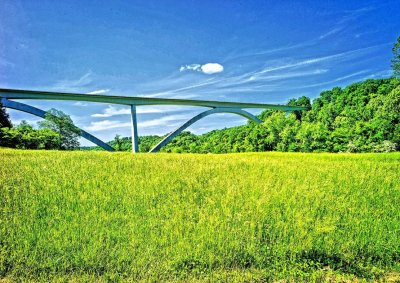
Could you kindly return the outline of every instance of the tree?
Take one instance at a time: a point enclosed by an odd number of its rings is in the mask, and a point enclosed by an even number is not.
[[[120,135],[117,134],[114,138],[115,150],[117,151],[121,151],[123,142]]]
[[[9,116],[2,104],[0,102],[0,128],[6,127],[11,128],[12,126],[12,124],[9,118]]]
[[[55,131],[48,129],[34,129],[30,124],[23,120],[20,124],[15,127],[11,128],[6,127],[0,128],[0,146],[23,149],[59,149],[59,135]]]
[[[59,110],[53,108],[47,111],[45,120],[40,122],[39,123],[40,128],[45,129],[50,129],[58,133],[59,137],[59,149],[65,150],[69,150],[78,148],[79,146],[78,137],[79,139],[80,130],[74,125],[72,120],[69,115],[66,114]]]
[[[22,120],[19,125],[16,126],[16,128],[20,130],[22,132],[29,132],[33,130],[32,124],[31,126],[26,120]]]
[[[292,112],[295,114],[297,120],[301,120],[302,117],[304,113],[310,109],[311,109],[311,103],[310,98],[306,97],[307,96],[303,96],[297,99],[294,98],[289,100],[288,104],[286,105],[291,106],[301,106],[306,107],[306,110],[296,110]]]
[[[400,77],[400,35],[397,39],[397,41],[394,45],[392,49],[394,58],[392,60],[392,66],[394,73],[395,76]]]

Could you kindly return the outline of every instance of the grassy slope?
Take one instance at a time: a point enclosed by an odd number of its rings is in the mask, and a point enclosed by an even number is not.
[[[400,271],[400,154],[321,154],[265,153],[218,155],[176,155],[172,154],[132,155],[128,153],[82,152],[59,152],[0,150],[0,277],[41,280],[73,278],[80,281],[128,279],[135,280],[182,280],[195,279],[231,281],[267,280],[285,278],[312,280],[327,276],[353,278],[376,278]]]

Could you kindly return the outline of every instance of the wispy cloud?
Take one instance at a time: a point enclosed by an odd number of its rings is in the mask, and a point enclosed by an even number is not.
[[[327,73],[330,70],[326,69],[314,69],[316,70],[304,71],[290,72],[286,73],[273,75],[263,76],[258,76],[258,74],[255,74],[249,77],[248,81],[261,80],[265,80],[269,81],[280,80],[284,79],[300,77],[304,77],[312,75],[318,75]]]
[[[236,60],[248,57],[259,57],[276,53],[300,48],[310,46],[316,43],[317,39],[311,39],[313,40],[308,40],[301,43],[295,44],[290,44],[276,48],[267,48],[255,50],[252,52],[240,50],[236,50],[227,55],[223,61],[223,62]]]
[[[176,126],[180,122],[188,119],[189,115],[169,115],[167,116],[162,116],[164,117],[149,120],[143,121],[138,124],[139,128],[155,127],[166,126]]]
[[[352,78],[368,73],[371,70],[363,70],[361,71],[355,72],[347,75],[336,78],[336,79],[323,82],[314,84],[308,84],[300,86],[286,88],[289,90],[292,89],[301,89],[315,87],[330,85],[331,84],[340,82]]]
[[[132,126],[130,122],[113,121],[109,120],[104,120],[102,121],[97,121],[91,122],[89,126],[84,127],[84,129],[90,131],[95,132],[107,130],[117,128],[124,128]]]
[[[88,104],[84,102],[79,101],[72,104],[75,106],[84,107],[86,107]]]
[[[173,115],[163,116],[159,118],[152,119],[141,121],[139,121],[138,126],[139,129],[146,129],[154,127],[159,127],[163,128],[168,127],[176,127],[181,124],[181,122],[186,120],[190,118],[194,114],[179,114]],[[89,131],[96,132],[103,131],[111,129],[120,128],[126,128],[131,127],[131,121],[107,120],[103,120],[101,121],[93,121],[87,126],[83,128]]]
[[[344,27],[334,27],[334,28],[325,33],[320,36],[319,35],[319,39],[323,39],[327,37],[337,33],[344,29]]]
[[[137,115],[138,114],[155,114],[164,113],[169,114],[167,113],[182,112],[187,112],[192,111],[197,109],[199,109],[195,107],[169,106],[140,106],[136,108]],[[129,108],[117,107],[111,105],[107,105],[109,106],[103,110],[102,113],[96,113],[91,115],[91,117],[104,118],[121,115],[130,115],[131,113]]]
[[[93,80],[92,77],[92,71],[88,71],[77,79],[64,79],[57,82],[50,88],[57,91],[74,92],[80,92],[84,88],[91,84]]]
[[[93,91],[86,93],[89,94],[101,94],[106,93],[110,91],[110,89],[101,89]]]
[[[349,28],[350,24],[355,24],[353,23],[366,13],[371,11],[375,9],[371,7],[362,7],[364,8],[354,9],[356,10],[345,11],[345,15],[343,16],[334,24],[332,28],[325,33],[320,36],[319,39],[324,39],[331,36],[339,33]]]
[[[293,68],[314,64],[326,61],[352,56],[359,54],[363,52],[381,45],[376,45],[378,46],[374,46],[347,51],[331,55],[318,57],[314,58],[311,58],[291,63],[270,67],[265,68],[257,73],[258,74],[262,74],[270,72],[275,71]]]
[[[100,82],[97,76],[90,70],[77,78],[73,78],[63,79],[58,81],[53,85],[49,87],[44,87],[47,89],[49,88],[54,91],[70,92],[74,92],[90,94],[102,94],[107,93],[111,90],[107,88],[102,88],[96,89],[96,85]],[[95,89],[91,91],[90,89]]]
[[[129,115],[130,113],[130,109],[128,108],[118,108],[110,105],[105,109],[104,109],[103,113],[98,113],[90,115],[93,117],[110,117],[120,115]]]
[[[181,66],[179,70],[181,72],[188,70],[196,71],[200,71],[201,65],[199,64],[191,64],[189,65]]]
[[[388,77],[392,75],[393,74],[393,70],[389,69],[385,70],[379,71],[364,77],[365,78],[361,78],[364,80],[366,79],[377,78]]]

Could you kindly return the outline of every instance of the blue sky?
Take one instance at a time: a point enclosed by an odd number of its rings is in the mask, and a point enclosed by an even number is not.
[[[183,1],[31,1],[1,0],[0,5],[0,87],[118,95],[276,103],[286,103],[288,99],[304,95],[314,98],[323,90],[371,78],[390,77],[391,48],[400,32],[400,1]],[[78,126],[105,140],[110,140],[117,134],[130,137],[130,117],[128,107],[79,102],[25,101],[44,110],[54,107],[70,115]],[[138,107],[139,135],[165,134],[204,109],[192,107],[147,107]],[[243,124],[243,118],[229,114],[220,114],[203,119],[189,129],[196,133]],[[31,115],[9,110],[14,124],[24,119],[34,123],[39,120]]]

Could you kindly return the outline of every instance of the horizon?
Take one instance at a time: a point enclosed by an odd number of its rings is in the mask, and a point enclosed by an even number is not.
[[[111,6],[104,2],[77,4],[59,2],[41,1],[41,5],[26,1],[3,1],[0,5],[0,41],[8,43],[0,48],[0,87],[65,92],[239,102],[281,104],[304,95],[312,99],[318,96],[321,91],[371,78],[383,78],[392,75],[390,64],[391,50],[400,26],[400,20],[395,20],[400,3],[395,1],[387,1],[383,4],[378,1],[319,3],[267,3],[260,1],[214,4],[210,2],[150,2],[133,5],[118,1]],[[76,125],[105,141],[112,140],[115,135],[130,136],[130,114],[129,107],[91,103],[28,100],[28,104],[45,110],[56,108],[71,116]],[[203,110],[203,108],[182,106],[138,106],[139,135],[164,135]],[[246,120],[226,113],[201,120],[189,128],[192,133],[199,134],[217,129],[244,124]],[[34,123],[41,120],[25,113],[7,109],[14,124],[24,120]],[[93,145],[80,139],[82,146]],[[257,115],[260,111],[250,111]]]

